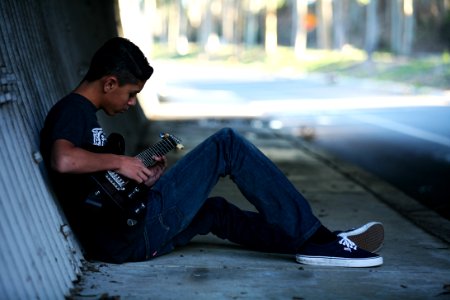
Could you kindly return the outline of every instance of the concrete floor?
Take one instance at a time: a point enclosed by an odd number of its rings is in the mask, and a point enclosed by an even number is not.
[[[324,224],[333,230],[355,227],[373,220],[381,221],[385,227],[385,243],[380,253],[384,259],[384,266],[364,269],[308,266],[297,264],[293,256],[253,252],[209,235],[196,238],[190,245],[151,261],[118,265],[93,262],[86,263],[86,270],[72,295],[72,299],[96,299],[100,298],[123,299],[450,299],[450,249],[449,244],[431,234],[400,214],[389,203],[397,198],[417,212],[417,203],[376,178],[352,166],[338,167],[335,159],[267,131],[257,130],[248,126],[240,126],[239,130],[273,160],[310,202],[315,213]],[[162,128],[182,138],[187,151],[221,126],[221,124],[203,124],[195,122],[153,123],[146,142],[151,143],[156,131]],[[220,181],[213,193],[224,197],[247,209],[251,207],[228,179]],[[427,212],[427,216],[436,227],[446,232],[449,222]],[[173,161],[183,154],[172,154],[169,158]]]

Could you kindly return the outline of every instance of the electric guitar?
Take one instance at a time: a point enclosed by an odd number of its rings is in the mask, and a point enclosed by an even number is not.
[[[148,189],[144,184],[140,184],[113,171],[112,170],[90,174],[94,187],[93,191],[86,197],[85,203],[94,207],[101,208],[112,203],[120,212],[125,218],[128,226],[133,226],[137,224],[140,215],[144,214],[146,207],[146,197],[140,197],[142,193]],[[156,163],[154,157],[162,156],[174,149],[182,149],[183,147],[180,140],[176,137],[167,133],[160,133],[161,140],[155,144],[135,156],[141,160],[147,168]],[[124,154],[124,139],[120,134],[114,133],[108,137],[106,146],[101,152],[120,154]]]

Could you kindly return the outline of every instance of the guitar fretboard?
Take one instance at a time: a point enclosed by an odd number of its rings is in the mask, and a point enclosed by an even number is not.
[[[146,167],[152,166],[155,162],[154,158],[152,157],[158,156],[162,156],[166,154],[170,151],[177,147],[176,143],[170,140],[170,138],[168,139],[163,139],[158,142],[137,155],[135,156],[138,158],[143,162]]]

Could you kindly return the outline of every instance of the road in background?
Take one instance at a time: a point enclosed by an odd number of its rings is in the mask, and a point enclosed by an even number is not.
[[[305,76],[288,72],[273,74],[256,69],[202,65],[179,65],[171,63],[161,63],[156,70],[160,70],[160,75],[156,77],[154,86],[162,96],[160,104],[143,108],[161,118],[252,118],[252,126],[267,126],[275,130],[304,139],[337,157],[354,164],[378,176],[439,213],[450,220],[450,109],[448,95],[440,91],[428,89],[416,89],[398,84],[374,82],[367,80],[346,79],[323,76]]]
[[[284,122],[293,134],[306,138],[313,144],[339,158],[352,163],[387,181],[448,219],[450,219],[450,138],[450,107],[415,107],[409,108],[382,109],[359,111],[343,111],[338,114],[325,114],[306,116],[292,120],[285,119]]]

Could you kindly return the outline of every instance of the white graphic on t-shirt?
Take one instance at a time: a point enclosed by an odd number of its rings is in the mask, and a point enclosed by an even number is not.
[[[106,142],[106,138],[103,132],[103,129],[101,128],[94,128],[92,129],[93,137],[93,145],[98,146],[104,146],[105,142]]]

